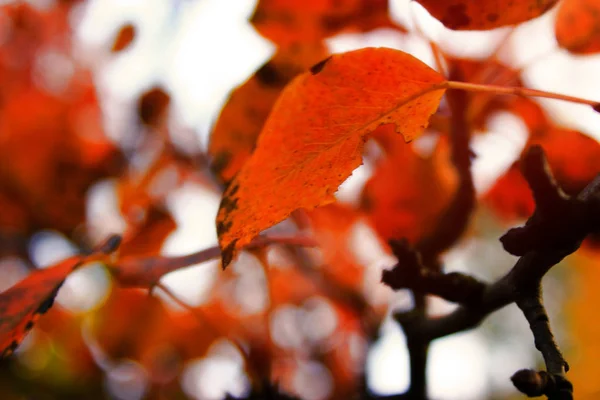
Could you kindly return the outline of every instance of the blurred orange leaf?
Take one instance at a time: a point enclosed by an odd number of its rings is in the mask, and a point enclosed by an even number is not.
[[[444,78],[419,60],[401,51],[385,48],[366,48],[333,56],[313,66],[310,71],[297,77],[286,87],[266,122],[254,153],[224,193],[217,218],[217,230],[224,268],[230,263],[237,250],[262,231],[285,219],[293,211],[300,208],[311,209],[334,201],[333,193],[361,162],[362,151],[368,134],[382,124],[393,123],[396,130],[408,141],[419,135],[427,125],[429,117],[437,108],[444,91]]]
[[[10,95],[11,100],[0,104],[0,192],[4,192],[9,198],[16,199],[15,206],[27,209],[21,224],[15,227],[25,233],[30,229],[51,228],[68,232],[83,221],[85,213],[85,192],[94,181],[119,169],[120,154],[102,133],[97,101],[93,87],[84,81],[84,85],[73,87],[71,95],[63,97],[54,96],[32,86]]]
[[[482,202],[492,208],[501,219],[508,221],[524,220],[532,215],[535,209],[535,203],[529,187],[525,179],[521,173],[518,161],[510,167],[506,173],[499,178],[488,192],[482,197]]]
[[[558,44],[570,52],[576,54],[587,54],[600,52],[600,3],[596,0],[563,0],[558,7],[555,23],[555,33]]]
[[[600,171],[600,144],[596,140],[577,131],[554,126],[550,126],[546,129],[541,131],[533,132],[524,150],[523,155],[531,145],[541,145],[545,151],[550,168],[560,187],[567,193],[573,195],[579,193]],[[530,190],[519,170],[518,163],[515,163],[494,185],[483,197],[483,201],[489,205],[501,217],[509,221],[528,218],[534,210],[535,204]]]
[[[20,282],[0,294],[0,357],[5,357],[11,355],[42,314],[43,314],[52,306],[59,289],[68,275],[83,263],[101,258],[106,254],[114,250],[120,241],[118,236],[112,236],[89,255],[79,255],[70,257],[52,266],[34,272]]]
[[[211,167],[214,172],[222,182],[229,182],[251,155],[256,145],[256,141],[267,118],[272,108],[284,87],[296,76],[327,56],[328,52],[324,44],[319,43],[295,43],[279,49],[272,59],[266,63],[247,81],[232,92],[212,130],[208,152],[214,158]]]
[[[416,0],[434,17],[450,29],[457,30],[488,30],[503,26],[517,24],[537,17],[548,11],[559,0],[521,0],[517,1],[507,0]]]
[[[45,313],[52,305],[59,289],[66,278],[82,261],[82,257],[76,256],[67,259],[54,266],[34,272],[22,281],[0,294],[0,349],[3,358],[12,354],[41,315]]]
[[[447,137],[443,136],[439,137],[434,152],[429,156],[421,156],[415,150],[413,145],[397,139],[392,125],[386,125],[377,129],[373,135],[375,139],[383,148],[387,155],[378,163],[372,176],[366,184],[362,194],[361,207],[384,240],[406,238],[414,244],[432,229],[452,198],[457,182],[450,161]]]
[[[529,145],[539,144],[543,147],[554,176],[562,189],[569,194],[574,195],[580,192],[600,171],[600,143],[595,139],[575,130],[555,126],[532,136]]]
[[[349,288],[361,289],[364,275],[364,267],[358,263],[353,248],[352,234],[354,229],[360,222],[364,222],[364,217],[355,209],[336,202],[313,210],[307,213],[314,236],[318,244],[323,257],[322,263],[326,266],[322,272],[328,277]]]
[[[120,248],[120,257],[135,256],[146,256],[156,254],[159,252],[163,243],[168,236],[177,226],[176,222],[170,214],[156,206],[152,206],[146,213],[145,222],[135,229],[135,233],[129,237],[125,237]]]
[[[209,329],[204,329],[192,315],[186,313],[179,315],[170,311],[158,297],[149,296],[148,292],[115,288],[102,308],[97,311],[91,327],[91,332],[102,349],[112,358],[129,358],[138,360],[146,366],[150,372],[160,372],[165,370],[159,366],[165,362],[164,356],[171,354],[172,361],[203,356],[215,337],[214,333]],[[153,375],[153,380],[161,377]]]
[[[600,391],[600,382],[595,378],[598,373],[597,361],[600,356],[600,346],[598,346],[598,337],[600,337],[600,325],[595,317],[598,303],[600,305],[600,290],[598,290],[598,282],[600,282],[600,270],[598,266],[598,255],[597,248],[592,251],[579,251],[570,257],[571,261],[568,266],[570,272],[569,277],[568,294],[565,298],[565,305],[563,310],[567,331],[574,344],[569,357],[570,370],[569,379],[577,390],[577,397],[583,399],[592,399],[597,398]]]
[[[111,50],[113,52],[119,52],[130,46],[134,39],[136,34],[135,26],[129,23],[122,26],[116,36],[113,43]]]
[[[258,32],[268,39],[281,46],[300,41],[309,42],[315,42],[345,31],[363,32],[385,27],[398,29],[404,31],[404,29],[393,23],[389,17],[388,0],[309,0],[305,1],[287,0],[260,0],[250,20]]]

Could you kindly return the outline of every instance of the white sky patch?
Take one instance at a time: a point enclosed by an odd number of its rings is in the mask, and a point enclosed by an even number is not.
[[[183,255],[215,246],[217,242],[216,232],[214,224],[220,198],[213,192],[196,184],[188,183],[170,194],[167,199],[167,205],[177,224],[177,229],[168,237],[163,246],[161,253],[166,256]],[[161,279],[161,282],[174,291],[180,299],[193,306],[201,304],[205,299],[209,289],[214,281],[219,264],[217,260],[207,262],[169,273]],[[179,308],[170,302],[164,293],[157,291],[162,298],[167,300],[169,305]]]
[[[485,374],[480,373],[486,369],[488,356],[486,346],[480,333],[473,331],[453,335],[433,342],[430,348],[427,375],[429,383],[429,395],[433,398],[444,400],[478,400],[486,397],[488,384]]]
[[[525,145],[528,136],[526,124],[519,118],[510,113],[501,112],[493,115],[488,119],[487,124],[488,131],[482,134],[478,133],[473,135],[471,143],[471,147],[477,157],[474,159],[472,167],[474,184],[477,193],[485,193],[493,184],[512,164],[519,156]]]
[[[60,289],[56,298],[56,302],[66,309],[72,312],[86,312],[99,305],[108,295],[110,288],[110,281],[107,271],[100,263],[83,267],[69,275]],[[53,231],[41,231],[32,237],[29,248],[30,257],[38,268],[47,268],[77,253],[77,249],[68,239],[61,234]]]
[[[202,400],[219,400],[225,397],[227,393],[236,397],[242,396],[248,392],[249,388],[249,381],[243,370],[243,360],[240,354],[228,342],[219,342],[212,346],[205,358],[190,361],[184,369],[180,379],[184,392],[193,399]]]
[[[105,238],[112,234],[120,234],[124,232],[127,224],[120,212],[116,190],[116,180],[103,180],[94,184],[87,192],[86,209],[86,220],[88,231],[93,240],[99,242]]]
[[[254,7],[254,1],[238,0],[232,1],[207,0],[196,2],[191,2],[181,21],[180,33],[173,44],[173,51],[165,79],[173,89],[180,106],[181,115],[189,124],[200,127],[201,134],[206,133],[216,118],[228,94],[232,88],[240,84],[252,75],[254,71],[274,53],[274,46],[260,36],[246,21]]]
[[[382,334],[380,338],[372,347],[367,357],[367,382],[370,389],[380,395],[400,393],[406,391],[409,385],[409,367],[408,352],[406,345],[405,336],[395,321],[387,319],[382,326]]]
[[[37,233],[30,239],[29,248],[29,257],[38,268],[46,268],[64,259],[76,254],[76,247],[63,235],[55,231],[44,230]]]

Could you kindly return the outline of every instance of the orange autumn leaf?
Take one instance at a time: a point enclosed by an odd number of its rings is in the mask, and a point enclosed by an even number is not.
[[[134,39],[136,34],[135,26],[129,23],[122,26],[116,36],[113,43],[111,50],[113,52],[119,52],[125,49],[130,46]]]
[[[596,0],[563,0],[558,7],[555,23],[555,33],[558,44],[565,49],[574,54],[587,54],[600,52],[600,3]]]
[[[12,354],[42,314],[46,312],[52,305],[59,289],[66,278],[81,262],[81,257],[76,256],[63,261],[57,265],[33,273],[19,283],[0,294],[0,345],[1,357],[6,357]]]
[[[379,28],[394,28],[404,31],[404,29],[394,24],[389,17],[388,0],[309,0],[305,1],[289,0],[260,0],[250,20],[257,31],[262,35],[280,46],[285,46],[297,41],[316,42],[339,33],[347,31],[356,32],[364,32]]]
[[[511,221],[524,220],[530,217],[533,213],[535,209],[535,203],[529,187],[519,168],[519,163],[517,162],[510,167],[506,173],[499,178],[488,192],[482,197],[482,202],[492,209],[502,219],[506,221]]]
[[[86,78],[67,90],[65,97],[55,96],[31,85],[13,93],[4,93],[0,86],[0,96],[12,99],[0,105],[0,193],[14,201],[15,207],[28,210],[16,228],[25,234],[31,229],[43,227],[68,232],[81,223],[85,214],[85,193],[91,184],[100,178],[112,174],[119,169],[120,155],[114,145],[105,137],[100,124],[101,117],[94,88]]]
[[[558,0],[521,0],[517,1],[507,0],[417,0],[430,14],[444,24],[447,28],[455,30],[488,30],[508,25],[518,24],[540,16],[553,7]]]
[[[322,255],[322,262],[326,266],[322,271],[329,278],[349,288],[360,288],[364,277],[364,267],[357,262],[356,255],[353,251],[354,244],[352,240],[353,229],[360,223],[365,221],[364,216],[358,211],[348,206],[336,202],[316,209],[307,213],[311,229]]]
[[[579,193],[600,171],[600,145],[596,140],[576,131],[558,127],[549,127],[543,131],[533,132],[523,152],[523,155],[531,145],[542,145],[552,172],[559,186],[567,193],[573,195]],[[484,196],[482,201],[489,206],[503,219],[509,221],[527,218],[534,212],[535,204],[531,192],[519,169],[519,164],[515,163],[494,185]]]
[[[113,236],[99,246],[89,255],[78,255],[70,257],[52,266],[34,272],[20,282],[6,290],[0,294],[0,358],[11,355],[39,318],[53,305],[54,299],[67,276],[85,262],[102,259],[104,254],[112,252],[119,244],[120,240],[119,236]]]
[[[282,48],[247,81],[232,92],[219,117],[212,131],[208,150],[213,159],[211,167],[214,172],[222,182],[228,183],[251,155],[256,145],[256,141],[267,118],[272,108],[284,87],[295,77],[328,55],[325,45],[320,43],[295,43],[289,46]]]
[[[130,236],[125,236],[120,249],[120,257],[135,256],[147,256],[157,254],[160,250],[164,241],[174,231],[177,226],[176,222],[170,214],[164,210],[156,206],[151,206],[147,212],[144,222],[138,226],[134,228],[134,233]]]
[[[147,292],[115,288],[106,302],[96,313],[91,324],[91,333],[100,346],[109,356],[135,359],[147,368],[148,373],[160,373],[160,368],[156,371],[156,362],[160,360],[160,353],[168,349],[171,354],[178,359],[188,359],[203,356],[215,337],[213,332],[202,325],[189,314],[178,315],[169,311],[162,301],[156,297],[149,296]]]
[[[558,183],[565,192],[572,195],[579,193],[600,171],[600,142],[578,131],[559,127],[553,127],[536,135],[531,138],[530,145],[538,144],[542,146],[554,175]]]
[[[409,141],[418,136],[425,128],[431,115],[437,108],[444,92],[445,80],[442,76],[414,57],[401,51],[387,48],[365,48],[330,57],[313,66],[310,71],[297,77],[288,85],[275,105],[263,129],[254,153],[225,191],[217,217],[217,232],[222,253],[223,267],[228,265],[239,248],[248,243],[262,231],[287,218],[293,211],[301,208],[310,209],[330,203],[334,200],[333,194],[341,183],[361,164],[361,156],[367,135],[381,125],[390,123]]]
[[[433,154],[426,157],[415,152],[413,144],[405,143],[395,136],[391,124],[379,128],[373,135],[384,149],[386,156],[377,165],[372,177],[366,184],[362,194],[361,207],[381,237],[386,240],[404,238],[414,243],[421,239],[432,229],[452,198],[457,182],[450,161],[447,137],[440,137]]]
[[[162,150],[149,164],[137,169],[131,169],[128,173],[121,176],[117,183],[117,191],[119,202],[119,208],[125,219],[134,231],[141,229],[140,225],[145,223],[153,207],[164,208],[164,201],[169,191],[173,190],[181,184],[185,173],[186,165],[184,161],[177,159],[177,155],[167,148]]]

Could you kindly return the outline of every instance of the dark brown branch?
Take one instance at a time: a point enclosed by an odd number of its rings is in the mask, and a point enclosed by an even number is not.
[[[480,299],[486,285],[471,276],[455,272],[446,274],[427,268],[423,265],[417,252],[411,248],[406,240],[394,241],[390,243],[395,255],[398,259],[398,264],[391,270],[382,272],[382,282],[395,290],[406,289],[412,289],[424,293],[436,295],[448,301],[464,304],[469,304]]]
[[[549,319],[542,301],[541,288],[541,284],[535,287],[529,288],[522,295],[518,297],[516,303],[523,313],[530,325],[530,328],[533,334],[536,348],[542,353],[547,369],[546,374],[543,375],[537,374],[546,378],[540,380],[546,385],[541,385],[542,392],[540,393],[547,395],[550,400],[573,400],[573,389],[572,385],[566,378],[565,374],[569,369],[568,365],[558,347],[551,330]],[[527,391],[523,393],[530,395]],[[520,386],[516,387],[520,390]]]
[[[523,166],[524,174],[534,194],[536,201],[536,211],[523,227],[510,230],[502,239],[505,249],[522,256],[507,274],[492,284],[484,285],[480,293],[448,315],[438,318],[416,318],[409,313],[397,314],[396,318],[410,335],[420,337],[422,341],[428,341],[475,327],[491,313],[513,302],[519,306],[529,323],[538,348],[544,357],[547,372],[521,370],[511,378],[519,390],[529,395],[547,395],[550,400],[569,400],[573,398],[571,383],[565,377],[567,365],[553,337],[547,315],[541,300],[541,280],[548,271],[565,257],[577,250],[585,237],[589,234],[597,231],[600,226],[600,174],[576,197],[568,197],[556,185],[549,171],[541,148],[533,147],[524,157]],[[440,294],[440,288],[433,284],[446,285],[448,290],[453,284],[442,275],[427,279],[419,264],[419,259],[415,255],[398,259],[414,264],[408,271],[398,272],[397,268],[384,274],[384,280],[396,287],[405,287],[414,284],[429,294]]]
[[[467,93],[460,91],[453,91],[446,94],[452,115],[449,135],[451,144],[452,162],[456,169],[458,176],[458,186],[454,197],[446,210],[439,220],[432,234],[421,240],[415,247],[424,258],[427,266],[437,258],[444,251],[450,248],[463,234],[466,229],[475,206],[476,199],[471,167],[472,159],[475,155],[469,147],[470,135],[469,123],[466,116],[466,112],[468,104]],[[456,75],[451,78],[457,79]]]
[[[556,225],[568,226],[573,225],[578,228],[561,229],[552,233],[552,242],[559,245],[553,248],[548,248],[540,242],[540,249],[530,249],[523,255],[506,275],[494,283],[487,286],[478,300],[476,306],[461,306],[451,314],[438,318],[434,318],[422,321],[419,330],[422,335],[431,339],[437,338],[477,326],[487,315],[507,305],[517,301],[518,290],[523,287],[535,285],[552,267],[577,249],[585,236],[594,230],[588,221],[598,221],[596,215],[600,210],[593,207],[588,207],[588,202],[596,203],[600,192],[600,177],[596,177],[577,198],[572,198],[568,201],[578,203],[578,211],[557,216],[561,221],[538,219],[534,223],[530,221],[539,217],[535,213],[526,226],[520,229],[519,234],[514,236],[509,235],[514,229],[504,236],[505,244],[517,238],[535,244],[537,242],[529,237],[545,231],[544,235],[550,235],[548,231],[556,229]],[[569,211],[577,207],[568,206]],[[533,157],[532,162],[539,158]],[[574,217],[578,221],[571,221]]]

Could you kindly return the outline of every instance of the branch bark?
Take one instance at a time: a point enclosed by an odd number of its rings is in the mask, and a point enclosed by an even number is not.
[[[520,370],[511,378],[518,389],[530,396],[546,395],[550,400],[572,400],[573,388],[565,376],[568,366],[555,341],[550,327],[549,320],[541,299],[541,281],[545,274],[565,257],[577,250],[588,234],[597,232],[600,227],[600,174],[577,197],[569,197],[562,192],[555,182],[547,165],[543,150],[534,145],[526,154],[523,160],[523,171],[536,201],[536,211],[523,227],[512,229],[501,238],[506,250],[521,257],[507,274],[491,284],[477,283],[471,286],[463,286],[470,280],[463,275],[439,274],[433,277],[418,265],[418,256],[404,257],[394,269],[383,274],[382,280],[393,288],[416,287],[421,291],[461,303],[460,307],[450,314],[437,318],[413,318],[409,320],[406,313],[395,316],[399,323],[409,327],[410,333],[427,342],[445,336],[476,327],[491,313],[511,303],[517,304],[530,324],[537,348],[543,355],[547,371]],[[447,294],[460,287],[470,287],[471,292],[468,301]],[[407,261],[412,261],[415,265],[407,267]]]

